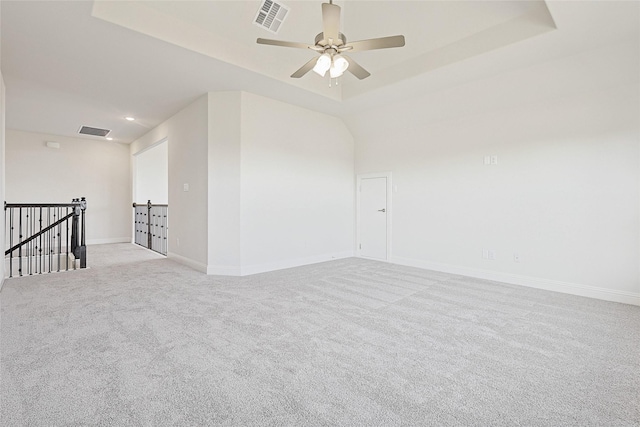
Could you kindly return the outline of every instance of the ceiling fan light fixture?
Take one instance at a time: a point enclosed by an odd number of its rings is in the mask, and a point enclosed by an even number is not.
[[[313,71],[319,75],[324,77],[327,71],[331,68],[332,64],[332,57],[327,53],[323,53],[318,59],[315,66],[313,67]]]
[[[349,62],[342,56],[337,54],[332,57],[332,63],[330,69],[330,78],[337,78],[343,75],[343,73],[347,70],[349,66]]]

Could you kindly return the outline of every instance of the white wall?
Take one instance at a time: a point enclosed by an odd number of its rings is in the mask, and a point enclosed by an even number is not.
[[[1,71],[0,72],[0,201],[6,201],[5,194],[5,86]],[[5,214],[3,209],[0,217],[2,220],[2,225],[0,228],[0,242],[5,242]],[[0,266],[0,291],[1,291],[5,278],[5,266],[3,261]],[[1,14],[1,3],[0,5],[0,16]],[[0,62],[0,71],[1,69],[1,60]],[[0,46],[1,44],[1,36],[0,38]]]
[[[348,123],[356,139],[356,173],[391,171],[398,192],[393,194],[392,262],[405,264],[618,301],[640,304],[640,161],[640,92],[637,42],[593,51],[500,75],[349,117]],[[497,260],[482,259],[483,248],[496,250]],[[487,166],[482,163],[485,155],[498,155],[498,164]],[[521,254],[521,262],[514,262],[513,253]]]
[[[339,119],[247,93],[235,92],[215,92],[206,95],[131,145],[131,153],[135,154],[164,138],[169,138],[169,214],[170,256],[209,274],[243,275],[353,255],[353,175],[354,155],[353,138]],[[189,193],[182,191],[183,183],[189,183]]]
[[[242,92],[241,170],[241,240],[242,274],[248,274],[343,257],[353,256],[354,210],[354,139],[341,119],[252,94]]]
[[[135,181],[133,198],[136,203],[145,203],[149,200],[155,204],[168,204],[168,142],[165,140],[160,143],[153,146],[139,153],[134,156],[134,179]]]
[[[86,197],[88,205],[86,215],[87,244],[126,242],[131,240],[131,183],[129,175],[129,148],[125,145],[107,141],[63,137],[11,130],[6,131],[6,201],[10,203],[28,202],[39,203],[53,203],[70,202],[73,198]],[[46,147],[46,141],[54,141],[60,144],[59,150]]]
[[[209,164],[208,177],[208,210],[209,243],[208,274],[240,275],[242,263],[241,256],[241,195],[240,179],[241,173],[240,154],[242,125],[241,120],[241,92],[223,92],[209,93],[209,137],[208,160]]]
[[[5,96],[5,87],[3,78],[0,72],[0,200],[5,202],[5,163]],[[0,242],[5,242],[5,212],[3,208],[0,217],[2,220],[2,225],[0,228]],[[4,261],[0,265],[0,291],[5,279],[5,265]]]
[[[208,242],[207,221],[207,190],[208,96],[204,95],[130,145],[130,154],[134,155],[164,139],[168,140],[169,250],[168,255],[201,271],[206,271]],[[183,184],[189,184],[189,191],[183,191]]]

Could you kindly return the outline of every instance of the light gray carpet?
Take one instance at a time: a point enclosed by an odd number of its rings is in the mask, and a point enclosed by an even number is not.
[[[640,307],[618,304],[358,259],[347,259],[242,278],[209,277],[130,244],[90,246],[89,270],[7,280],[1,296],[1,426],[99,425],[104,426],[216,425],[329,426],[640,426]]]

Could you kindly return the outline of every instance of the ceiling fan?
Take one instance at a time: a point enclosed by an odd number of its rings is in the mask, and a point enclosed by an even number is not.
[[[359,79],[369,78],[370,73],[351,58],[346,56],[342,52],[355,52],[368,50],[401,47],[405,45],[405,40],[403,35],[392,36],[351,42],[347,43],[346,37],[339,32],[341,8],[333,4],[333,0],[328,3],[322,3],[323,32],[318,34],[313,45],[301,43],[260,38],[256,39],[258,44],[308,49],[318,52],[320,56],[312,59],[291,75],[292,78],[300,78],[312,70],[321,76],[325,76],[328,70],[331,78],[340,77],[347,70]]]

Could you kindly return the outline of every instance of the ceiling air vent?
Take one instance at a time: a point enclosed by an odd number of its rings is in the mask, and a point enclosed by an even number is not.
[[[79,129],[78,133],[80,134],[96,136],[105,137],[110,133],[110,130],[97,128],[87,126],[83,126]]]
[[[280,3],[277,3],[271,0],[264,0],[261,4],[261,6],[257,13],[254,23],[255,24],[273,33],[277,33],[281,25],[284,21],[290,9]]]

